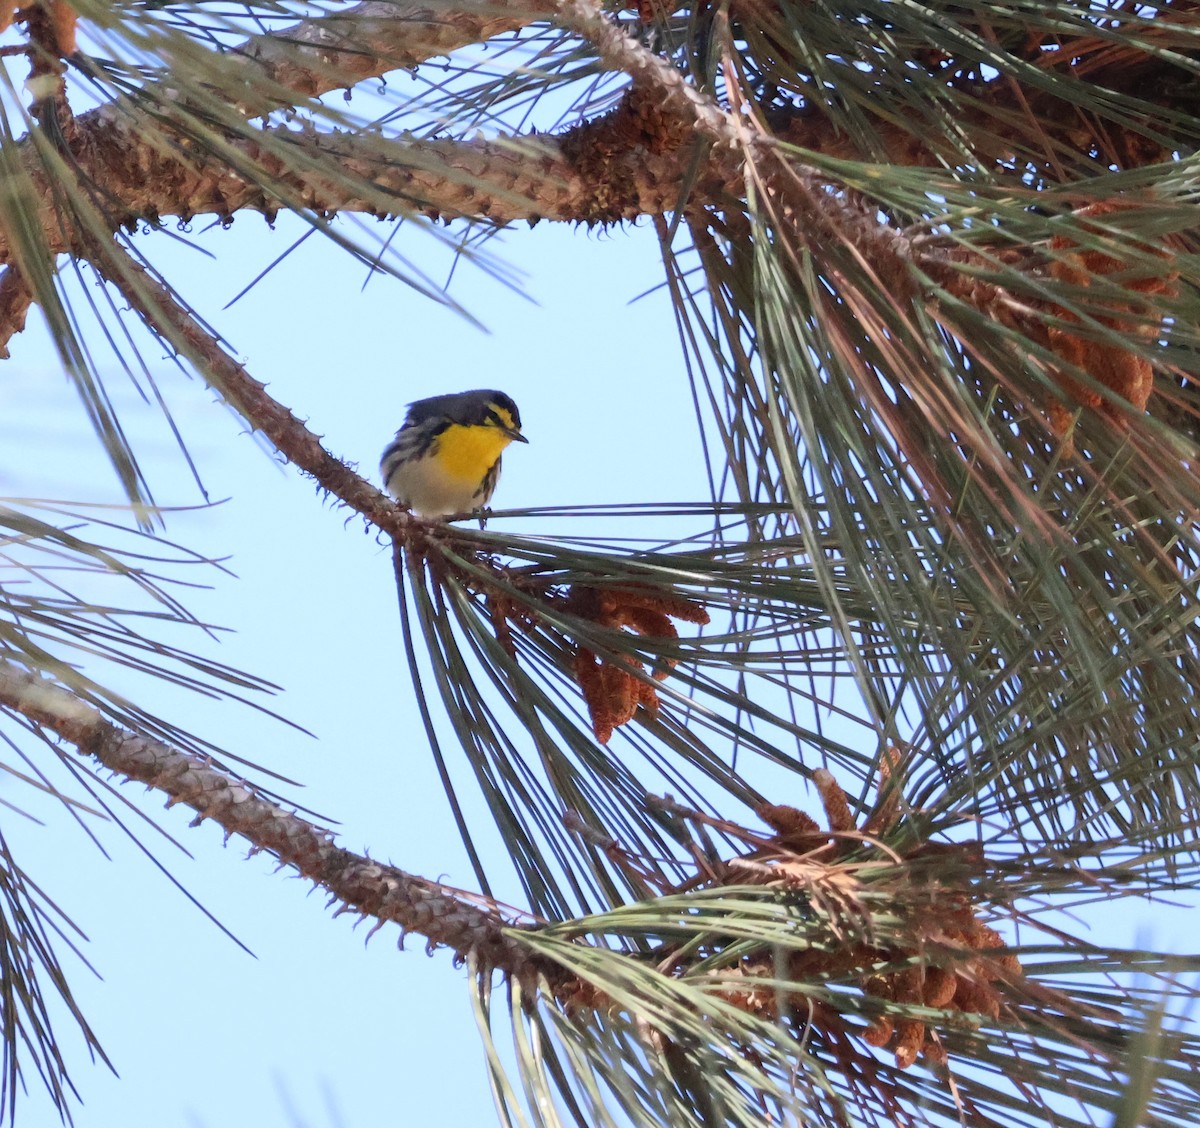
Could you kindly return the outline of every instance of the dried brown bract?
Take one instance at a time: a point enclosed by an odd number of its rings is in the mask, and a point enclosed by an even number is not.
[[[704,625],[710,620],[702,605],[686,598],[661,593],[647,587],[599,588],[576,584],[571,588],[566,601],[567,609],[574,614],[611,629],[625,629],[647,638],[676,639],[678,634],[672,618]],[[636,659],[626,658],[621,665],[601,658],[588,648],[578,644],[573,662],[574,673],[583,693],[596,738],[606,744],[615,729],[631,721],[640,708],[656,714],[659,704],[658,694],[651,681],[639,675],[645,666]],[[672,658],[664,658],[650,673],[655,681],[665,679],[674,663]]]

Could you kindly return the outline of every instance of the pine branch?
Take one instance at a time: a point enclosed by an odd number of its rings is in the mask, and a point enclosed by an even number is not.
[[[331,833],[261,797],[250,784],[216,768],[203,758],[180,751],[164,742],[125,730],[106,720],[102,714],[53,682],[8,663],[0,663],[0,705],[53,733],[120,776],[141,782],[168,796],[168,805],[182,803],[198,813],[194,825],[211,818],[229,835],[238,834],[250,842],[254,851],[265,851],[327,891],[340,907],[425,937],[430,948],[448,947],[461,959],[471,954],[510,975],[546,973],[546,962],[532,958],[521,943],[505,933],[512,927],[495,905],[479,897],[413,875],[335,846]]]
[[[243,140],[229,142],[247,168],[262,169],[262,177],[246,177],[217,160],[190,160],[162,134],[148,135],[113,115],[95,112],[77,117],[78,142],[72,149],[81,177],[102,188],[113,226],[208,214],[230,217],[246,209],[273,217],[281,208],[281,195],[292,204],[325,214],[349,211],[379,215],[413,211],[434,218],[470,218],[501,225],[519,221],[612,222],[674,210],[681,202],[692,156],[692,148],[650,152],[638,145],[606,150],[599,158],[593,155],[592,139],[607,119],[587,123],[560,136],[512,136],[486,140],[382,140],[377,137],[264,129],[265,142],[281,141],[294,147],[297,162],[339,167],[345,178],[338,184],[318,172],[296,173],[265,145]],[[709,159],[687,197],[698,206],[716,202],[739,185],[737,160]],[[45,177],[35,178],[47,249],[54,254],[77,250],[51,206],[52,186]],[[0,230],[0,263],[10,262],[13,248]]]
[[[462,217],[501,225],[518,221],[609,222],[662,213],[678,207],[686,183],[691,203],[703,207],[742,193],[741,145],[798,169],[776,151],[776,140],[837,158],[861,159],[864,155],[828,116],[812,112],[774,112],[765,129],[727,110],[693,86],[671,63],[640,45],[594,5],[575,0],[557,7],[560,21],[589,40],[610,68],[629,74],[675,121],[692,123],[715,144],[700,163],[695,184],[689,179],[695,147],[655,146],[653,137],[625,136],[625,145],[598,145],[597,122],[585,122],[557,136],[504,136],[491,140],[427,140],[264,129],[261,143],[245,136],[228,140],[237,168],[164,129],[154,130],[110,105],[79,116],[73,123],[70,153],[86,180],[100,187],[114,224],[211,214],[226,218],[246,209],[273,215],[287,205],[323,212],[417,213],[436,218]],[[435,17],[427,10],[372,3],[243,45],[247,66],[265,66],[269,78],[299,93],[318,93],[430,57],[556,10],[487,8],[488,15],[457,8]],[[991,84],[986,99],[965,107],[961,131],[987,139],[980,156],[1009,157],[1013,143],[1027,137],[1033,104],[1004,84]],[[934,165],[950,157],[932,139],[891,121],[874,122],[876,142],[898,164]],[[1076,151],[1085,143],[1075,106],[1044,95],[1035,99],[1037,122],[1061,149]],[[28,139],[18,146],[35,179],[47,249],[54,254],[73,250],[51,205],[52,183],[41,171]],[[299,166],[339,166],[349,175],[342,181],[284,166],[278,143],[293,146]],[[12,260],[9,240],[0,231],[0,264]],[[356,50],[334,50],[353,31]],[[296,43],[307,49],[294,59]],[[1143,163],[1156,155],[1146,149]]]
[[[248,40],[235,50],[246,62],[249,82],[267,81],[311,98],[401,69],[413,68],[425,61],[521,28],[540,17],[532,6],[519,0],[494,0],[450,6],[399,5],[388,0],[368,0],[340,12],[308,20],[288,28]],[[254,101],[255,112],[265,112],[261,96]]]

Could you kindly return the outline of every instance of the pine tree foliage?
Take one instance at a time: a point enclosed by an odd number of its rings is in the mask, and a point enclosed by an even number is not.
[[[0,510],[0,705],[14,737],[8,772],[50,788],[38,756],[59,758],[106,808],[116,802],[85,764],[144,780],[323,884],[343,904],[418,932],[465,960],[503,1124],[1179,1124],[1194,1123],[1200,1044],[1181,1022],[1195,959],[1097,947],[1063,931],[1064,911],[1194,885],[1200,812],[1197,395],[1200,8],[1191,2],[760,0],[602,6],[592,0],[234,4],[188,0],[34,0],[0,4],[0,352],[36,303],[132,510],[130,529],[92,513],[17,503]],[[406,223],[505,278],[486,236],[513,223],[654,224],[707,447],[711,498],[620,510],[628,539],[543,537],[414,519],[342,463],[244,368],[156,262],[148,232],[211,217],[236,229],[244,212],[295,215],[317,234],[438,301],[453,301],[391,237]],[[210,697],[255,694],[262,680],[197,658],[178,639],[204,629],[176,588],[187,569],[214,563],[168,542],[150,481],[104,387],[101,341],[136,375],[150,370],[120,320],[144,324],[276,450],[392,541],[413,690],[454,811],[465,779],[482,795],[508,856],[488,858],[459,814],[478,889],[464,894],[357,858],[221,769],[234,759],[96,675],[106,661]],[[65,1110],[71,1085],[43,997],[57,992],[94,1045],[53,953],[71,929],[0,839],[4,1113],[13,1115],[19,1079],[36,1072]],[[510,911],[490,898],[514,874],[526,902]],[[86,311],[65,279],[103,280]]]

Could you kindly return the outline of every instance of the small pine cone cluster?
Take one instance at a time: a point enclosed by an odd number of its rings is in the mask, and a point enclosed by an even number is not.
[[[1128,302],[1105,299],[1098,305],[1104,312],[1091,314],[1102,326],[1128,337],[1150,340],[1158,333],[1161,317],[1151,300],[1154,296],[1174,293],[1179,273],[1168,268],[1168,250],[1162,249],[1162,269],[1133,277],[1128,263],[1101,250],[1080,248],[1069,236],[1053,237],[1049,246],[1055,257],[1049,272],[1056,281],[1087,289],[1099,278],[1120,276],[1120,285],[1131,296]],[[1060,325],[1047,328],[1051,348],[1068,365],[1083,371],[1141,411],[1145,411],[1153,386],[1153,371],[1150,362],[1143,356],[1112,343],[1077,334]],[[1093,388],[1084,386],[1065,369],[1057,374],[1059,384],[1072,401],[1093,409],[1119,426],[1123,422],[1121,411]],[[1074,409],[1061,401],[1049,404],[1050,422],[1055,433],[1062,436],[1070,426]],[[1116,200],[1095,204],[1078,211],[1077,216],[1098,218],[1137,206],[1133,202]],[[1079,324],[1082,319],[1075,313],[1057,305],[1049,308],[1060,321]]]
[[[998,1019],[1004,1001],[998,983],[1020,977],[1024,973],[1015,955],[989,953],[1006,945],[997,931],[976,919],[969,905],[955,907],[942,906],[932,937],[944,949],[957,949],[962,953],[947,961],[950,967],[919,963],[889,974],[874,974],[863,980],[862,987],[866,995],[902,1003]],[[921,1053],[933,1065],[945,1061],[945,1049],[931,1037],[927,1023],[914,1019],[896,1019],[883,1015],[874,1020],[861,1035],[869,1045],[892,1048],[898,1067],[909,1068]],[[891,963],[916,953],[890,952],[885,955]]]
[[[830,834],[847,834],[847,838],[858,838],[857,827],[845,792],[828,770],[823,768],[813,771],[812,781],[821,800],[828,829],[823,831],[811,816],[789,805],[764,803],[756,808],[756,814],[775,832],[773,842],[795,853],[803,853],[830,842]],[[899,816],[902,755],[898,748],[891,746],[885,749],[879,765],[878,803],[861,829],[862,835],[875,835],[891,830]],[[842,840],[840,848],[849,845],[848,840]]]
[[[974,845],[924,843],[907,852],[906,862],[938,856],[943,881],[927,886],[908,910],[912,941],[899,946],[880,947],[854,942],[839,951],[808,950],[791,954],[789,973],[799,981],[842,976],[864,966],[895,966],[891,972],[874,971],[859,978],[859,985],[867,997],[997,1019],[1003,1006],[1002,984],[1023,976],[1017,957],[995,951],[1006,946],[998,931],[978,919],[966,894],[952,884],[954,871],[973,870],[981,859]],[[763,803],[756,812],[774,832],[770,842],[777,852],[773,870],[786,884],[789,872],[787,858],[825,848],[834,859],[856,837],[868,837],[891,828],[899,814],[900,752],[891,747],[881,760],[880,801],[858,835],[850,836],[853,820],[846,795],[830,773],[822,769],[813,774],[829,828],[823,831],[812,817],[788,805]],[[931,1065],[945,1060],[945,1050],[924,1021],[880,1015],[860,1035],[870,1046],[891,1048],[899,1068],[909,1068],[921,1053]],[[757,974],[769,979],[777,973],[771,962],[758,969],[752,961],[740,970],[747,978],[746,989],[733,991],[736,1003],[755,1013],[777,1006],[773,990],[758,990],[752,982]],[[827,867],[832,878],[838,865],[835,861]],[[796,999],[796,1006],[802,1009],[805,999]]]
[[[673,639],[679,636],[671,618],[703,625],[710,621],[707,611],[697,602],[641,587],[603,589],[577,584],[569,591],[566,606],[571,613],[610,629],[625,629],[648,638]],[[574,657],[574,673],[587,705],[595,736],[602,743],[607,743],[615,729],[633,719],[639,707],[654,715],[660,701],[652,681],[638,675],[644,668],[642,662],[626,657],[620,665],[600,658],[591,649],[578,645]],[[675,660],[667,658],[651,672],[652,680],[663,680]]]

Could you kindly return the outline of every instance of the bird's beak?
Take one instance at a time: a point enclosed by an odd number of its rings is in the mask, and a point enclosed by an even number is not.
[[[528,443],[530,441],[518,430],[506,427],[505,432],[511,440],[524,443]]]

